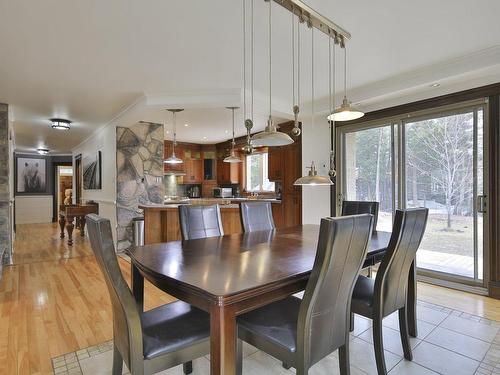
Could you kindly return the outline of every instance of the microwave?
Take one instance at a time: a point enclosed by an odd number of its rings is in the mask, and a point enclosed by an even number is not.
[[[213,196],[216,198],[232,198],[233,196],[233,189],[231,188],[224,188],[218,187],[213,189]]]

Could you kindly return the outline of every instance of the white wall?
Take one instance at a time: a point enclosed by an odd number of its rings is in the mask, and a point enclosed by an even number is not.
[[[102,155],[102,189],[98,190],[88,190],[82,189],[82,199],[87,200],[95,200],[99,205],[99,215],[110,220],[114,239],[116,244],[116,148],[116,127],[113,123],[108,125],[100,129],[79,145],[72,150],[73,160],[73,166],[75,157],[82,153],[82,159],[87,155],[95,155],[97,151],[101,151]],[[73,186],[76,186],[75,177],[73,177]],[[75,199],[75,192],[73,196]]]
[[[17,195],[15,201],[15,208],[16,224],[48,223],[52,223],[53,209],[53,199],[52,195],[37,195],[29,196],[23,195],[21,196]]]
[[[307,174],[312,161],[314,161],[319,174],[327,176],[329,167],[330,137],[329,126],[324,115],[316,116],[313,124],[310,116],[305,116],[302,120],[302,159],[303,175]],[[304,224],[319,224],[321,219],[330,215],[330,187],[326,186],[304,186],[302,196],[302,220]]]

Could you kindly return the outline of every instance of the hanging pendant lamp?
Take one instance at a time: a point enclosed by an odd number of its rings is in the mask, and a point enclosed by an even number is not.
[[[294,183],[295,186],[304,186],[333,185],[333,184],[329,176],[318,175],[315,165],[313,160],[310,167],[308,167],[310,170],[307,176],[299,177]],[[315,115],[314,106],[315,95],[314,82],[314,30],[315,29],[311,28],[311,119],[312,127],[314,127],[314,117]]]
[[[226,108],[231,110],[232,112],[232,138],[230,155],[225,158],[224,158],[223,162],[230,163],[241,163],[242,161],[235,153],[235,141],[234,122],[235,124],[234,117],[234,113],[235,109],[237,109],[240,107],[226,107]]]
[[[272,117],[272,15],[271,10],[273,1],[267,0],[269,3],[269,17],[268,21],[269,25],[269,117],[267,125],[264,131],[256,134],[252,138],[252,146],[265,146],[269,147],[280,146],[291,144],[295,141],[287,134],[279,131]]]
[[[164,160],[164,163],[169,164],[179,164],[183,163],[183,160],[177,157],[176,157],[175,153],[176,139],[176,114],[179,112],[183,111],[183,109],[168,109],[168,111],[172,113],[173,123],[173,137],[172,148],[172,152],[171,156]]]
[[[341,106],[334,111],[333,114],[329,115],[328,118],[329,120],[340,121],[345,121],[354,120],[363,117],[364,113],[352,107],[351,103],[347,100],[346,78],[347,72],[346,74],[347,67],[346,50],[346,46],[343,46],[344,52],[344,97]]]

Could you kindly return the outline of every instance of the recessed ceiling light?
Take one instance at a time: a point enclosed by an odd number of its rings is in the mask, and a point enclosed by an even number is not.
[[[205,136],[202,138],[205,140],[208,138]]]
[[[44,155],[48,154],[49,152],[49,150],[45,148],[38,148],[37,151],[39,154]]]
[[[229,132],[229,130],[225,130],[225,133],[228,134]]]
[[[439,87],[440,85],[440,83],[434,83],[430,85],[430,87],[435,88],[435,87]]]
[[[72,121],[64,119],[58,118],[54,118],[50,119],[50,120],[52,124],[51,125],[53,129],[62,130],[69,130],[71,125]]]
[[[185,122],[184,126],[187,127],[190,125],[186,123]]]

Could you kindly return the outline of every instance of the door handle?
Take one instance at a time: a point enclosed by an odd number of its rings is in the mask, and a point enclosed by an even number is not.
[[[486,196],[484,195],[481,195],[477,196],[476,204],[476,208],[478,213],[486,213],[487,206],[486,201]]]

